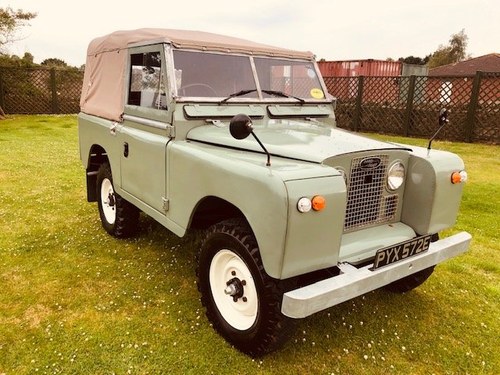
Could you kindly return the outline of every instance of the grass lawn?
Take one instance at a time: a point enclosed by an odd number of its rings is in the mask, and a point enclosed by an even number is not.
[[[140,235],[130,240],[117,240],[106,234],[99,222],[96,204],[86,203],[84,169],[79,161],[76,116],[16,116],[0,122],[0,374],[69,373],[80,374],[155,374],[159,373],[190,374],[500,374],[500,232],[499,228],[500,188],[500,148],[496,146],[434,141],[434,148],[457,152],[465,161],[469,175],[457,224],[448,234],[465,229],[473,234],[473,244],[467,253],[438,266],[434,274],[424,285],[405,295],[376,291],[299,321],[296,333],[281,350],[256,361],[236,351],[214,332],[205,318],[196,287],[194,262],[197,243],[195,234],[180,239],[147,217],[142,217]],[[380,138],[426,146],[426,140],[376,136]]]

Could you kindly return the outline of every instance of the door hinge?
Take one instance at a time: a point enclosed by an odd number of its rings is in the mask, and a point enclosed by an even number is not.
[[[163,209],[166,213],[169,209],[169,199],[164,197],[162,197],[163,207]]]
[[[117,122],[112,122],[111,126],[110,127],[110,133],[112,136],[116,136],[117,129],[118,131],[119,129],[120,124]]]
[[[166,129],[167,135],[167,137],[171,138],[175,138],[175,127],[171,125],[168,125]]]

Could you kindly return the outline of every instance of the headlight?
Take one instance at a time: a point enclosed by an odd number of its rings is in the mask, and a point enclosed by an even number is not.
[[[387,185],[390,190],[395,190],[399,188],[403,183],[405,179],[405,169],[404,165],[400,162],[395,162],[390,166],[387,179]]]

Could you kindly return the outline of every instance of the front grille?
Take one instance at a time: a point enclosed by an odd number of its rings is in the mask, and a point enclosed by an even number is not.
[[[348,190],[346,214],[344,226],[344,231],[346,231],[376,224],[387,222],[393,219],[397,210],[398,202],[398,194],[387,194],[385,187],[388,159],[388,155],[374,155],[369,157],[361,157],[352,159]],[[380,163],[367,163],[368,159],[375,160],[380,159]]]

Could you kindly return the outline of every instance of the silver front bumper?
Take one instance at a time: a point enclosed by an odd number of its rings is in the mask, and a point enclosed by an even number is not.
[[[340,275],[311,284],[301,288],[290,291],[284,294],[282,304],[282,314],[294,318],[303,318],[325,309],[359,296],[388,284],[392,282],[427,268],[465,252],[468,248],[471,240],[471,235],[465,231],[460,233],[432,243],[428,251],[424,253],[372,271],[370,269],[373,265],[368,265],[359,269],[349,264],[345,263],[338,265],[341,271]]]

